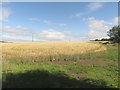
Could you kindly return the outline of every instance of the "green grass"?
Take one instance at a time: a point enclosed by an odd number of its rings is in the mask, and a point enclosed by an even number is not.
[[[27,62],[21,62],[21,60],[11,60],[3,65],[3,86],[4,88],[21,87],[25,88],[28,87],[33,88],[37,87],[41,88],[41,87],[45,88],[50,87],[56,88],[63,87],[69,87],[73,88],[86,87],[95,88],[93,87],[100,88],[98,87],[113,88],[118,88],[118,46],[106,45],[105,46],[107,49],[107,51],[102,53],[91,54],[90,53],[90,57],[88,56],[89,54],[83,55],[82,54],[82,59],[77,59],[78,55],[76,55],[75,54],[74,59],[70,64],[69,60],[65,61],[67,60],[58,61],[55,63],[50,61],[44,62],[28,62],[28,60],[25,61]],[[99,59],[106,61],[105,65],[102,65],[98,63],[94,64],[90,63],[86,64],[80,64],[79,61],[81,60],[92,61],[97,62],[98,60]],[[87,56],[87,58],[83,59],[84,56]],[[60,64],[58,63],[61,62]]]
[[[112,61],[116,60],[114,61],[118,60],[118,45],[112,46],[114,45],[105,45],[105,46],[107,49],[108,50],[104,53],[102,53],[94,54],[94,58],[93,56],[94,60],[96,58],[102,58],[103,59],[114,60]]]

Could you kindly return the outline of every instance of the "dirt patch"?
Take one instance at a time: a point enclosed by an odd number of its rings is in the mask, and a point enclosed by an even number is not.
[[[65,73],[69,75],[74,75],[76,79],[80,79],[85,77],[85,73],[81,73],[77,74],[72,70],[69,70]]]
[[[109,61],[108,63],[108,60],[100,59],[96,59],[98,60],[85,60],[75,61],[77,62],[73,61],[54,61],[51,63],[62,65],[67,65],[74,64],[78,64],[87,66],[94,65],[99,65],[104,66],[108,65]]]
[[[78,73],[80,74],[76,74],[75,78],[76,76],[76,79],[80,79],[85,77],[85,74],[83,73]]]
[[[68,65],[77,63],[78,62],[70,61],[53,61],[53,63],[63,65]]]
[[[80,60],[78,63],[82,65],[88,65],[86,66],[91,65],[99,65],[104,66],[108,64],[107,60],[99,59],[95,60]]]

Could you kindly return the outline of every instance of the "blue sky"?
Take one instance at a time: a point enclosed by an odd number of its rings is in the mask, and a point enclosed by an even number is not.
[[[8,41],[31,41],[31,33],[34,33],[34,40],[37,41],[66,41],[70,40],[71,41],[75,41],[88,40],[98,38],[107,38],[107,34],[106,36],[108,30],[115,25],[117,25],[118,19],[118,3],[116,2],[88,2],[55,2],[44,2],[46,3],[40,2],[18,2],[14,3],[10,2],[12,3],[3,3],[2,8],[2,16],[0,16],[0,20],[3,24],[3,40]]]

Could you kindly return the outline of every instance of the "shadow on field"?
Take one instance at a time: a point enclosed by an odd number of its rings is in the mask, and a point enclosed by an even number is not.
[[[11,73],[7,74],[3,74],[3,88],[101,88],[99,87],[106,88],[111,88],[105,85],[107,84],[105,82],[100,80],[98,81],[90,79],[83,79],[79,80],[72,78],[71,78],[67,75],[61,72],[49,73],[48,71],[44,71],[37,70],[33,71],[28,71],[24,73],[14,74]]]

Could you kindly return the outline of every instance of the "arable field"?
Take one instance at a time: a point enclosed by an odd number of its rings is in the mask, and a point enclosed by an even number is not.
[[[110,88],[118,88],[118,49],[117,45],[102,45],[97,43],[87,42],[30,42],[18,43],[13,42],[15,43],[2,43],[2,76],[3,88],[55,88],[88,88],[97,88],[101,87]]]

